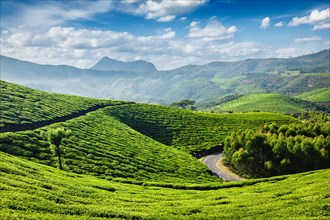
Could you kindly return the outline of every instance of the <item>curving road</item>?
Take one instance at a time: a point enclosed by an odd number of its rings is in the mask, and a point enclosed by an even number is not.
[[[221,153],[217,153],[210,155],[207,156],[201,161],[206,164],[213,173],[213,174],[226,181],[240,181],[243,179],[238,177],[235,174],[231,174],[228,170],[224,170],[220,169],[217,165],[218,160],[222,157],[222,153],[220,152]]]

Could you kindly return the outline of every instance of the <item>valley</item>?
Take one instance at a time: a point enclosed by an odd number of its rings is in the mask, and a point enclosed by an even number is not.
[[[5,219],[10,218],[75,219],[100,219],[104,218],[125,219],[225,219],[255,217],[260,218],[312,217],[319,218],[328,216],[329,190],[328,183],[329,169],[318,170],[288,175],[245,180],[238,182],[223,182],[208,169],[206,165],[197,160],[194,156],[217,147],[222,150],[227,138],[239,129],[256,131],[266,123],[276,123],[281,126],[290,123],[301,123],[299,119],[278,113],[264,112],[254,112],[223,114],[180,109],[172,107],[102,99],[96,99],[43,92],[1,80],[1,128],[5,129],[9,126],[28,129],[2,130],[0,134],[0,188],[2,196],[0,200],[0,218]],[[56,169],[59,165],[50,148],[45,134],[53,128],[63,128],[70,131],[70,135],[62,141],[61,148],[63,152],[63,170]],[[43,124],[46,120],[50,124]]]
[[[253,220],[330,220],[330,0],[263,1],[259,0],[26,0],[0,0],[0,220],[230,220],[241,219]]]

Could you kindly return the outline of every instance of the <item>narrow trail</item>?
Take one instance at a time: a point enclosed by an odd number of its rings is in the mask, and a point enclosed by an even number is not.
[[[222,153],[220,152],[221,153],[217,153],[209,155],[203,158],[202,162],[206,164],[214,174],[225,181],[239,181],[244,180],[244,179],[233,173],[226,167],[223,165],[222,165],[221,161]]]
[[[61,122],[65,122],[65,121],[79,117],[91,112],[95,111],[99,109],[111,106],[117,106],[122,104],[103,104],[101,105],[97,105],[87,109],[76,112],[63,116],[62,116],[52,119],[41,121],[25,124],[6,124],[2,127],[0,127],[0,133],[7,132],[15,132],[28,130],[32,130],[56,123]]]

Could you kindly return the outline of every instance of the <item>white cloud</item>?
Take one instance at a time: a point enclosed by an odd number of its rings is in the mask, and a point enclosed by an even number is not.
[[[147,19],[154,19],[161,22],[170,21],[174,19],[178,15],[184,14],[189,12],[200,6],[206,4],[209,0],[146,0],[137,5],[132,5],[132,7],[118,7],[119,10],[124,12],[143,16]]]
[[[303,24],[312,24],[313,26],[313,30],[324,29],[328,29],[330,25],[329,23],[330,15],[330,8],[326,8],[328,9],[320,10],[313,10],[309,15],[301,17],[295,17],[289,22],[288,26],[297,26]]]
[[[113,8],[113,1],[105,1],[99,0],[97,1],[69,1],[65,4],[55,1],[40,1],[38,5],[33,4],[29,5],[17,2],[15,6],[18,10],[16,10],[16,15],[6,19],[2,18],[2,26],[12,29],[17,29],[18,25],[20,29],[30,30],[33,29],[44,30],[49,29],[49,27],[60,25],[66,22],[81,19],[91,19],[94,15],[112,10]]]
[[[187,19],[187,17],[182,17],[181,16],[180,21],[186,21]]]
[[[232,26],[228,28],[224,26],[216,20],[213,17],[205,27],[200,27],[199,23],[194,21],[195,22],[191,22],[189,27],[190,27],[188,35],[189,38],[201,38],[205,41],[220,40],[226,40],[230,39],[234,37],[234,34],[237,30],[236,26]]]
[[[174,20],[176,16],[172,15],[170,15],[166,16],[160,17],[156,20],[159,22],[168,22]]]
[[[262,19],[260,27],[261,29],[265,29],[269,27],[270,25],[270,18],[268,17],[266,17]]]
[[[330,23],[319,23],[321,24],[316,24],[313,26],[313,30],[328,29],[330,29]]]
[[[276,27],[280,27],[284,26],[285,23],[283,22],[279,22],[274,25]]]
[[[299,38],[294,39],[295,44],[296,43],[309,42],[317,41],[321,41],[321,38],[318,36],[313,36],[309,37]]]
[[[163,32],[157,35],[141,36],[131,34],[127,32],[121,32],[101,30],[78,29],[71,27],[53,27],[46,31],[35,34],[29,32],[9,33],[2,35],[1,46],[1,54],[38,63],[51,64],[64,64],[87,68],[104,56],[109,56],[115,59],[126,61],[131,61],[137,58],[146,60],[152,62],[160,69],[171,69],[185,65],[192,64],[203,64],[214,61],[221,60],[236,60],[258,56],[264,49],[259,45],[252,42],[226,42],[213,40],[214,38],[229,36],[236,32],[236,27],[225,28],[219,23],[211,23],[201,28],[196,21],[194,28],[199,28],[201,32],[193,32],[198,35],[194,37],[177,38],[175,31],[170,28],[163,29]],[[214,30],[213,35],[206,30]],[[205,38],[212,40],[200,40]]]

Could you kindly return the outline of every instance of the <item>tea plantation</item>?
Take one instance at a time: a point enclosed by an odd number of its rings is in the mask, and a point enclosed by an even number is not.
[[[51,93],[43,92],[15,84],[10,83],[0,80],[0,127],[2,127],[6,124],[14,125],[29,124],[42,121],[50,120],[76,113],[83,110],[87,110],[91,108],[117,104],[122,103],[122,102],[81,97],[69,95],[62,95]]]
[[[50,167],[42,165],[0,152],[0,219],[105,219],[109,218],[118,219],[328,219],[330,215],[329,209],[330,197],[330,189],[329,182],[330,170],[322,170],[268,179],[264,179],[248,184],[241,182],[236,184],[224,183],[222,188],[215,190],[186,190],[120,183],[96,178],[92,176],[73,174]]]
[[[155,105],[137,104],[127,105],[117,106],[109,111],[109,114],[138,131],[164,144],[176,147],[181,150],[192,154],[201,150],[208,149],[217,145],[222,145],[226,136],[233,130],[249,128],[255,130],[265,123],[270,122],[276,122],[280,124],[296,121],[294,118],[276,113],[257,113],[253,112],[249,113],[225,114],[214,114],[183,110],[175,108]]]
[[[212,175],[206,166],[191,155],[197,152],[216,146],[222,146],[227,135],[232,131],[240,129],[249,129],[254,133],[262,124],[276,122],[278,126],[294,122],[298,124],[302,122],[294,118],[276,113],[258,113],[214,114],[191,111],[161,106],[95,99],[41,92],[13,84],[1,81],[1,115],[2,127],[12,124],[18,128],[25,124],[36,125],[36,129],[22,129],[16,132],[0,132],[0,219],[184,219],[324,219],[330,218],[329,204],[330,198],[329,169],[313,171],[291,175],[226,183]],[[58,161],[51,151],[47,137],[48,131],[58,127],[70,131],[61,143],[63,170],[58,169]],[[45,119],[52,123],[46,126],[39,126]],[[84,113],[67,119],[62,117],[74,116],[77,113]]]

